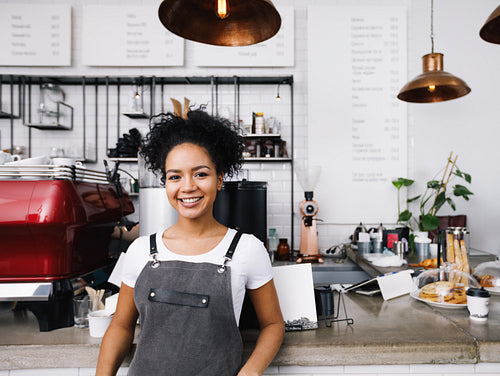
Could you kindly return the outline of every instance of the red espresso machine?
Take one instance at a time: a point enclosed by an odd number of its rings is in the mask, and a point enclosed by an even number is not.
[[[134,208],[129,196],[120,185],[116,166],[114,174],[72,166],[34,165],[0,165],[0,301],[19,301],[36,315],[41,332],[73,325],[73,296],[76,288],[109,265],[108,247],[113,229],[124,216],[133,213]]]

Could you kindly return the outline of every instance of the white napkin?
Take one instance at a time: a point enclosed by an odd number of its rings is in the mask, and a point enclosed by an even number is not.
[[[396,255],[392,256],[391,255],[379,254],[364,254],[363,257],[364,257],[369,261],[373,263],[374,265],[384,267],[398,267],[403,265],[407,263],[407,261],[403,259]]]

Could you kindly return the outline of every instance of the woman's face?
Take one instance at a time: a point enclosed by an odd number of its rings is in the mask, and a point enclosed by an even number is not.
[[[170,203],[177,211],[180,217],[191,219],[210,218],[213,216],[212,211],[217,192],[221,188],[222,182],[222,174],[218,175],[214,164],[205,148],[191,143],[184,143],[174,147],[168,154],[165,162],[166,180],[165,184],[167,196]]]

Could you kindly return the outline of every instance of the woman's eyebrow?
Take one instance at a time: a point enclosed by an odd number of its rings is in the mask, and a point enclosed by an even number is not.
[[[191,171],[195,171],[206,168],[207,169],[212,169],[208,166],[204,165],[200,165],[192,168]],[[165,172],[167,173],[179,173],[182,171],[178,169],[170,169]]]

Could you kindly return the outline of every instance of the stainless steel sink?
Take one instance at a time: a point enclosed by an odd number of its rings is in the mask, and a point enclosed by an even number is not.
[[[325,258],[325,263],[322,264],[312,263],[313,281],[316,284],[352,283],[361,282],[370,278],[370,276],[366,273],[355,263],[348,258],[341,259]],[[273,266],[289,265],[296,264],[293,262],[276,261]]]

